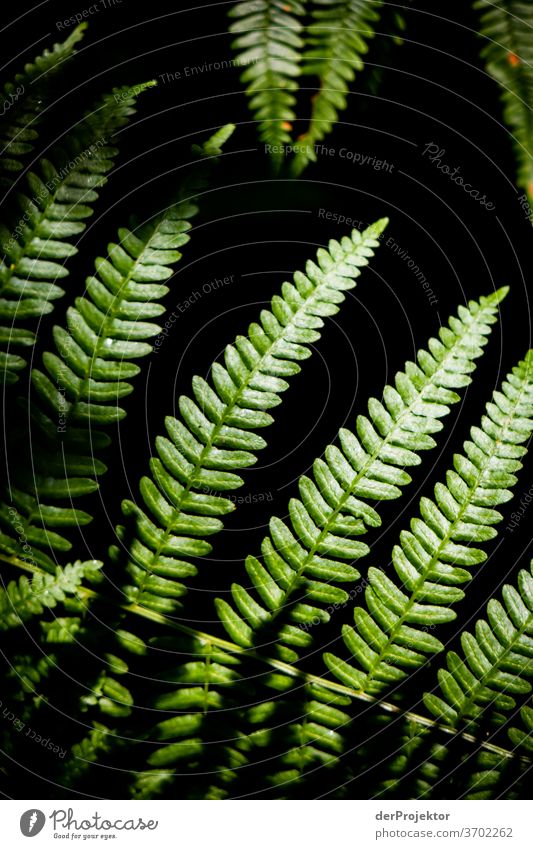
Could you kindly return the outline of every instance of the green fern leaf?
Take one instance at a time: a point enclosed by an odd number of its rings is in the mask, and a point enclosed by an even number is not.
[[[23,72],[16,74],[14,80],[4,85],[2,95],[2,120],[0,120],[0,187],[10,187],[23,167],[23,161],[31,152],[38,134],[38,125],[42,118],[44,97],[49,98],[51,77],[63,70],[66,62],[75,52],[75,46],[82,38],[87,25],[83,23],[76,27],[64,42],[53,45],[52,49],[47,49],[32,62],[25,65]]]
[[[35,573],[30,581],[25,575],[20,578],[18,582],[11,581],[6,588],[0,591],[0,630],[7,630],[15,627],[42,613],[45,608],[54,608],[60,602],[64,601],[68,594],[75,595],[85,579],[92,581],[98,579],[101,562],[92,560],[83,563],[78,561],[63,568],[58,568],[55,575]]]
[[[465,789],[461,796],[469,800],[483,800],[501,798],[510,799],[519,798],[520,784],[528,780],[527,768],[529,764],[521,763],[518,758],[513,758],[511,753],[487,751],[480,750],[477,754],[468,772]]]
[[[56,353],[48,352],[43,355],[44,371],[33,369],[32,382],[40,402],[32,404],[30,412],[41,445],[36,468],[27,471],[24,465],[15,472],[16,482],[10,494],[26,539],[31,545],[35,561],[55,572],[48,551],[70,551],[70,542],[52,528],[66,528],[89,523],[90,514],[60,503],[93,493],[99,486],[94,478],[106,472],[106,466],[91,453],[94,448],[101,449],[110,443],[104,428],[125,416],[119,401],[133,390],[129,380],[141,371],[133,361],[150,353],[153,347],[146,340],[158,334],[159,325],[149,320],[165,311],[159,301],[169,290],[162,282],[172,276],[169,264],[177,261],[181,255],[177,249],[187,241],[188,220],[197,210],[193,205],[185,203],[167,210],[162,216],[135,232],[125,229],[119,231],[119,243],[109,245],[108,257],[96,260],[96,275],[88,279],[86,292],[67,312],[67,328],[56,326],[54,330]],[[7,532],[11,508],[0,507],[0,520]],[[11,553],[20,553],[20,545],[8,548]]]
[[[466,630],[461,633],[462,657],[453,650],[447,653],[447,670],[441,668],[438,674],[441,696],[436,696],[433,692],[424,694],[424,702],[432,714],[454,727],[469,719],[469,727],[484,714],[485,720],[488,712],[512,710],[516,704],[514,696],[529,693],[532,687],[527,679],[533,676],[533,579],[530,572],[523,570],[518,574],[518,587],[505,585],[502,592],[503,603],[493,598],[487,604],[487,620],[479,619],[475,626],[475,635]]]
[[[517,184],[525,190],[529,201],[533,203],[533,45],[531,39],[533,24],[533,10],[522,0],[496,0],[492,2],[485,0],[476,0],[473,6],[481,11],[480,33],[486,41],[481,54],[486,61],[487,72],[500,84],[504,119],[511,130],[517,162]]]
[[[9,658],[9,670],[3,683],[3,700],[14,705],[16,709],[16,713],[20,721],[26,724],[42,701],[40,690],[49,678],[57,663],[57,659],[54,654],[39,647],[39,651],[35,651],[31,654],[22,654],[17,652]],[[10,727],[6,734],[4,731],[2,740],[4,752],[12,750],[14,744],[12,731]]]
[[[182,641],[164,639],[155,642],[156,646],[177,651],[190,657],[175,670],[165,673],[165,679],[175,682],[172,690],[159,693],[148,705],[152,713],[156,712],[165,716],[142,735],[152,748],[147,760],[150,768],[139,772],[131,788],[131,795],[135,798],[152,798],[161,794],[173,780],[173,771],[186,764],[196,763],[205,756],[205,742],[212,711],[216,715],[223,705],[222,693],[238,679],[239,658],[215,646],[207,640],[197,639]],[[226,736],[219,727],[218,732]]]
[[[299,147],[293,163],[294,173],[300,173],[308,162],[316,160],[315,145],[331,132],[340,111],[346,110],[349,85],[355,77],[355,72],[363,69],[363,57],[368,50],[367,41],[374,36],[373,25],[379,18],[383,0],[314,0],[312,14],[314,21],[308,28],[306,40],[307,44],[302,65],[302,76],[317,76],[321,87],[313,97],[309,129],[298,139]]]
[[[230,27],[230,32],[239,34],[232,46],[237,52],[236,64],[248,66],[241,76],[241,81],[247,84],[246,92],[250,100],[250,108],[259,124],[259,136],[266,144],[281,149],[269,151],[274,162],[279,165],[283,157],[283,146],[291,141],[292,122],[295,118],[294,106],[296,102],[295,94],[298,89],[297,78],[300,72],[299,64],[303,47],[301,18],[305,13],[304,5],[298,0],[242,0],[231,9],[230,15],[237,19]]]
[[[280,719],[275,710],[269,718],[271,730],[268,735],[271,740],[276,738],[276,726],[279,730],[277,736],[282,737],[282,752],[267,769],[265,777],[265,784],[278,788],[283,795],[290,793],[292,784],[300,787],[307,774],[311,775],[316,771],[335,766],[345,749],[345,742],[342,731],[351,723],[351,718],[344,708],[350,705],[350,698],[332,692],[312,682],[301,684],[294,693],[290,691],[295,687],[292,680],[284,699],[285,705],[297,705],[297,710],[291,711],[293,721],[280,726]],[[254,746],[255,741],[253,735],[248,741],[248,746]]]
[[[471,441],[464,442],[464,454],[454,455],[454,468],[447,473],[446,484],[438,483],[435,488],[435,499],[421,499],[420,516],[411,523],[411,530],[402,532],[399,544],[393,549],[392,560],[398,584],[381,569],[369,568],[365,594],[367,609],[356,607],[354,611],[355,628],[345,625],[342,636],[352,658],[347,662],[327,652],[324,657],[327,665],[337,678],[355,689],[376,695],[405,678],[409,671],[425,663],[428,655],[442,650],[442,644],[430,630],[439,624],[451,621],[457,616],[450,607],[465,596],[459,586],[472,578],[468,569],[485,561],[486,553],[471,544],[479,544],[496,536],[493,526],[503,518],[495,508],[512,497],[510,490],[516,481],[515,473],[521,466],[520,458],[526,453],[522,445],[533,431],[533,352],[529,352],[525,360],[516,367],[488,404],[480,426],[471,429]]]
[[[443,743],[434,743],[432,730],[421,726],[408,718],[404,718],[392,741],[392,757],[386,759],[380,772],[379,786],[372,798],[424,798],[428,791],[437,781],[440,775],[440,764],[444,756]]]
[[[300,371],[298,362],[310,357],[309,345],[319,340],[324,318],[336,314],[345,298],[344,292],[354,287],[361,267],[367,265],[387,220],[381,220],[361,233],[354,230],[351,237],[329,242],[329,250],[318,250],[318,264],[308,261],[305,274],[296,271],[293,284],[283,283],[281,296],[273,296],[271,311],[263,310],[259,322],[250,325],[248,337],[240,336],[224,352],[225,367],[216,361],[211,368],[212,386],[200,377],[193,378],[194,400],[185,396],[178,401],[182,419],[166,418],[167,436],[156,440],[157,457],[151,463],[153,478],[143,477],[140,488],[143,500],[154,519],[130,500],[124,502],[123,513],[135,520],[135,537],[130,545],[127,568],[135,583],[124,590],[131,601],[164,613],[170,613],[178,607],[180,598],[186,591],[182,580],[197,573],[190,559],[207,555],[212,548],[205,538],[219,531],[223,525],[219,517],[235,508],[233,501],[213,493],[237,489],[243,482],[235,472],[256,462],[255,453],[267,443],[253,431],[269,424],[273,419],[267,411],[280,403],[279,395],[288,387],[287,379]],[[126,539],[126,531],[118,528],[119,538]],[[112,556],[122,557],[117,549]]]
[[[475,359],[480,356],[505,289],[459,310],[459,318],[450,318],[450,326],[441,328],[438,339],[429,339],[429,351],[418,352],[418,365],[408,362],[404,372],[397,373],[394,386],[385,386],[382,403],[373,398],[368,403],[368,416],[359,416],[356,435],[347,429],[340,430],[340,447],[328,446],[324,458],[315,462],[313,479],[303,475],[299,482],[301,500],[293,498],[289,505],[290,524],[276,518],[270,521],[270,534],[262,543],[263,563],[254,557],[247,558],[246,569],[256,597],[238,583],[232,587],[233,607],[220,598],[216,602],[218,614],[232,640],[245,647],[253,645],[254,632],[276,623],[276,651],[282,660],[291,663],[297,659],[299,650],[311,646],[311,627],[329,619],[326,607],[338,608],[349,600],[349,592],[335,585],[356,581],[361,575],[351,562],[366,555],[370,548],[358,539],[367,529],[380,526],[381,520],[371,502],[397,498],[410,479],[404,467],[420,464],[420,453],[436,444],[431,434],[443,428],[440,420],[460,398],[456,391],[470,383]]]
[[[0,322],[7,323],[0,327],[0,345],[8,350],[0,351],[0,367],[8,384],[17,381],[17,374],[25,365],[25,359],[10,352],[12,346],[30,347],[36,341],[32,331],[17,328],[16,323],[38,319],[53,310],[53,302],[64,294],[61,281],[69,274],[64,263],[78,251],[70,242],[86,228],[84,220],[91,215],[100,190],[107,181],[106,174],[114,165],[119,150],[111,145],[114,133],[126,124],[134,110],[136,96],[154,83],[146,84],[118,89],[103,97],[67,137],[62,147],[52,152],[52,161],[41,159],[38,172],[28,174],[26,191],[17,195],[17,213],[11,227],[0,227],[0,242],[4,258],[0,263]]]
[[[79,743],[73,745],[70,758],[66,762],[59,776],[59,783],[66,787],[77,786],[87,773],[91,764],[97,763],[103,755],[111,751],[110,739],[112,739],[112,734],[106,726],[98,722],[94,722],[94,726],[87,736]]]
[[[134,360],[144,357],[152,351],[150,340],[160,332],[160,325],[149,319],[158,318],[165,310],[159,302],[169,291],[164,283],[172,274],[171,266],[181,258],[180,249],[189,239],[190,220],[197,212],[196,204],[184,198],[141,227],[119,230],[119,242],[110,244],[107,257],[95,260],[96,275],[87,279],[85,295],[76,299],[75,305],[67,309],[67,327],[54,327],[55,351],[43,354],[44,371],[33,369],[32,380],[38,400],[29,408],[40,450],[33,465],[22,464],[15,470],[9,493],[12,505],[0,504],[0,522],[4,529],[0,539],[0,547],[12,554],[25,556],[24,544],[31,546],[31,560],[55,574],[55,565],[51,554],[70,550],[71,542],[56,530],[83,525],[91,521],[90,513],[71,507],[73,501],[98,490],[96,478],[106,472],[106,466],[94,455],[111,441],[105,429],[127,415],[119,402],[133,390],[130,380],[141,370]],[[22,529],[18,541],[13,538],[13,510]],[[202,154],[210,158],[222,137],[217,134],[217,140]]]
[[[508,730],[509,737],[513,745],[521,748],[530,753],[533,753],[533,708],[529,706],[525,706],[520,710],[520,715],[523,725],[522,729],[514,727]]]

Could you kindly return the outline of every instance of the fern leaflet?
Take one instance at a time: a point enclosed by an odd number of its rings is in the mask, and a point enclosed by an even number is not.
[[[527,752],[533,753],[533,707],[526,705],[520,710],[520,716],[522,720],[522,728],[512,727],[508,732],[509,737],[514,746],[520,747]]]
[[[102,563],[94,560],[85,562],[78,562],[57,569],[55,575],[45,574],[36,572],[30,581],[26,576],[22,576],[18,582],[11,581],[6,588],[0,591],[0,630],[6,630],[16,627],[31,618],[41,614],[45,608],[54,608],[60,602],[64,601],[67,594],[74,595],[85,580],[93,581],[98,579]]]

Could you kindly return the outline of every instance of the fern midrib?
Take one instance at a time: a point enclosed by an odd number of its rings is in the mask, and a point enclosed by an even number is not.
[[[378,657],[374,663],[372,672],[367,674],[363,687],[368,687],[375,679],[376,673],[381,665],[387,652],[394,643],[408,613],[417,601],[418,596],[426,581],[427,576],[440,559],[440,555],[448,543],[452,542],[452,536],[454,531],[463,518],[479,485],[481,478],[496,454],[498,448],[503,442],[503,436],[513,418],[525,392],[528,380],[524,380],[519,393],[512,405],[512,410],[505,419],[505,425],[500,429],[501,436],[493,441],[493,449],[489,455],[482,454],[487,458],[475,478],[474,484],[468,488],[468,494],[461,507],[456,518],[450,526],[445,536],[438,547],[436,553],[432,556],[423,573],[416,582],[404,611],[395,624],[385,644],[380,651]]]
[[[413,400],[396,421],[393,429],[383,438],[378,449],[373,452],[360,470],[356,474],[348,490],[342,495],[316,541],[308,553],[301,566],[289,583],[282,605],[274,612],[269,620],[269,624],[273,622],[286,606],[289,597],[296,588],[303,574],[326,536],[330,533],[331,527],[336,520],[344,505],[361,479],[371,467],[378,458],[384,446],[392,440],[401,426],[404,417],[410,414],[413,407],[423,401],[423,393],[434,386],[436,377],[446,371],[445,365],[453,355],[458,355],[455,346],[450,348],[441,362],[440,367],[428,378],[420,396]],[[477,323],[478,314],[472,324]],[[461,342],[456,347],[461,348]]]
[[[333,692],[373,705],[379,704],[379,708],[394,715],[401,715],[419,725],[431,729],[437,729],[448,735],[457,733],[448,726],[429,718],[410,711],[404,712],[398,705],[390,703],[332,680],[314,675],[275,658],[267,657],[253,650],[247,649],[222,638],[190,627],[174,619],[135,603],[119,603],[94,589],[80,585],[77,590],[80,595],[93,600],[102,601],[114,608],[118,607],[124,611],[206,642],[237,655],[249,657],[287,674],[293,678],[302,680],[310,684],[315,684]],[[519,757],[527,763],[531,760],[525,756],[517,756],[514,751],[510,751],[464,732],[458,732],[463,739],[511,760]],[[34,574],[48,575],[41,568],[23,561],[17,557],[7,555],[0,551],[0,560],[10,566]]]
[[[335,272],[325,272],[324,281],[311,292],[286,325],[281,325],[281,332],[268,349],[262,354],[257,362],[252,368],[249,375],[243,385],[238,388],[230,403],[226,404],[218,422],[214,424],[213,429],[195,464],[193,469],[178,499],[178,505],[174,507],[165,528],[164,533],[150,561],[150,567],[154,566],[172,533],[172,526],[182,513],[183,503],[188,496],[195,482],[197,474],[203,468],[203,464],[222,428],[242,397],[242,393],[248,388],[253,379],[260,371],[262,365],[268,357],[274,356],[277,344],[286,334],[289,328],[297,326],[295,321],[312,305],[313,301],[322,290],[328,287],[329,274]],[[143,593],[146,582],[152,574],[152,568],[145,570],[139,589]],[[360,247],[362,243],[354,248]]]

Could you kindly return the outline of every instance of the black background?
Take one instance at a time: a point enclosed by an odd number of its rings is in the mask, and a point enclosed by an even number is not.
[[[338,316],[329,321],[313,355],[286,394],[266,435],[268,445],[236,494],[256,503],[243,504],[228,520],[194,583],[184,621],[220,632],[211,619],[210,591],[225,594],[233,580],[244,580],[243,556],[258,552],[271,513],[284,517],[297,480],[343,425],[352,426],[371,395],[380,396],[382,389],[460,304],[507,284],[512,288],[471,387],[446,421],[446,435],[417,472],[400,505],[385,506],[383,532],[375,538],[368,564],[388,566],[391,546],[416,510],[420,494],[429,493],[480,416],[491,391],[531,345],[528,285],[532,269],[532,229],[520,204],[510,134],[502,122],[498,88],[482,67],[476,16],[467,4],[429,3],[408,9],[405,43],[398,47],[380,28],[334,132],[323,141],[334,153],[320,157],[299,179],[273,178],[244,96],[237,68],[205,69],[188,76],[186,69],[227,61],[233,56],[227,26],[228,2],[178,10],[170,3],[139,4],[124,0],[90,15],[88,32],[69,71],[70,92],[51,106],[52,128],[42,133],[39,153],[71,126],[101,91],[154,78],[160,85],[142,96],[136,118],[120,135],[121,155],[72,264],[68,292],[53,316],[60,321],[73,295],[81,293],[92,256],[101,255],[133,212],[141,219],[167,204],[190,168],[189,147],[228,121],[238,125],[224,152],[170,286],[168,310],[178,310],[196,290],[203,294],[179,316],[162,347],[146,360],[118,434],[120,449],[112,452],[95,523],[85,530],[79,553],[104,559],[124,497],[137,497],[138,478],[146,471],[156,435],[163,432],[164,415],[175,413],[178,395],[189,392],[192,374],[207,375],[210,364],[237,333],[242,333],[284,281],[331,238],[339,238],[350,229],[325,218],[320,209],[368,223],[385,215],[391,219],[383,243]],[[511,512],[532,486],[530,461],[520,475],[515,501],[506,507],[499,539],[488,545],[489,557],[462,608],[474,614],[507,576],[528,563],[524,552],[532,536],[529,512],[514,533],[506,529]],[[3,30],[6,79],[45,46],[68,33],[56,25],[88,5],[47,2],[31,9],[9,6],[8,17],[20,16]],[[470,197],[422,154],[429,142],[444,150],[443,159],[494,204],[492,212]],[[414,273],[386,242],[389,237],[414,260],[429,282],[438,302],[432,304]],[[340,155],[342,148],[392,163],[392,172],[352,163]],[[321,647],[332,641],[350,612],[344,609],[324,631]],[[302,90],[295,136],[305,128],[311,91]],[[233,283],[204,294],[204,284],[233,275]],[[317,653],[307,660],[311,669],[322,669]],[[417,708],[419,688],[415,683],[410,707]]]

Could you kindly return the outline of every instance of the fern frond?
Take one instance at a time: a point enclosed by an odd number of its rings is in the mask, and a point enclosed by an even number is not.
[[[506,799],[506,800],[520,798],[521,786],[522,782],[528,784],[527,765],[520,762],[519,758],[512,758],[496,752],[480,750],[476,755],[469,769],[465,787],[460,796],[469,800]],[[529,787],[526,786],[526,794],[529,795]]]
[[[18,211],[11,227],[0,227],[0,241],[3,258],[0,262],[0,322],[8,324],[0,327],[0,346],[8,349],[0,352],[0,367],[8,384],[17,381],[17,372],[26,365],[23,358],[9,352],[12,346],[28,347],[34,343],[36,337],[30,329],[16,327],[17,323],[40,318],[53,310],[53,303],[65,293],[60,282],[69,274],[65,262],[78,251],[71,241],[87,227],[83,221],[93,214],[93,206],[98,198],[98,192],[107,182],[106,174],[114,165],[119,150],[113,144],[113,134],[126,124],[135,111],[134,107],[137,95],[154,84],[150,83],[117,89],[103,97],[66,138],[63,145],[52,152],[51,160],[41,159],[37,173],[27,174],[25,191],[17,194]]]
[[[379,798],[420,799],[451,798],[456,799],[480,799],[502,798],[511,799],[516,797],[526,763],[509,751],[501,750],[482,749],[474,738],[456,735],[444,740],[436,741],[430,730],[418,727],[413,729],[411,749],[405,758],[401,755],[395,759],[398,776],[397,780],[386,780]]]
[[[533,675],[533,579],[530,571],[521,570],[518,576],[517,587],[507,584],[502,591],[503,603],[494,598],[487,604],[487,620],[479,619],[475,626],[475,635],[466,630],[461,633],[462,656],[453,650],[447,653],[447,669],[441,668],[438,673],[441,697],[432,692],[424,694],[424,702],[429,711],[439,719],[454,727],[470,719],[469,727],[484,715],[485,720],[493,710],[504,711],[512,710],[517,705],[513,696],[527,694],[532,690],[529,680]]]
[[[160,795],[173,780],[175,771],[186,765],[195,764],[195,772],[199,773],[198,764],[203,762],[208,751],[210,758],[214,756],[217,734],[212,735],[212,744],[206,747],[210,725],[214,724],[218,732],[218,739],[227,738],[229,713],[224,704],[223,695],[238,679],[239,658],[205,640],[195,639],[185,642],[173,640],[169,643],[166,639],[155,643],[191,658],[181,663],[178,668],[164,674],[165,682],[173,681],[173,690],[161,692],[150,700],[149,707],[152,713],[162,714],[164,718],[151,726],[150,730],[142,735],[149,747],[147,761],[149,768],[139,771],[131,788],[131,795],[135,798],[149,798]]]
[[[325,662],[335,676],[348,685],[371,694],[377,694],[404,679],[410,671],[424,664],[428,655],[443,650],[442,644],[430,630],[457,617],[451,606],[463,598],[465,593],[458,587],[472,578],[468,569],[483,562],[487,556],[481,549],[471,546],[493,538],[497,533],[493,527],[503,518],[495,507],[513,498],[510,490],[516,481],[515,472],[523,466],[520,460],[527,450],[522,447],[533,431],[533,351],[529,351],[525,360],[515,367],[488,404],[480,426],[471,429],[471,441],[464,442],[464,454],[454,455],[454,468],[448,471],[445,484],[436,484],[434,500],[423,497],[420,506],[420,517],[413,520],[410,531],[402,532],[399,545],[393,548],[392,559],[397,583],[381,569],[370,567],[365,594],[367,609],[356,607],[354,611],[355,628],[348,626],[343,627],[343,639],[352,659],[348,663],[329,653],[324,654]]]
[[[132,391],[131,380],[141,369],[134,361],[151,353],[152,345],[147,341],[159,333],[160,325],[151,320],[165,312],[159,301],[170,291],[164,283],[173,273],[171,266],[181,258],[180,248],[189,241],[190,220],[197,212],[197,205],[185,198],[139,228],[118,230],[119,242],[108,245],[108,257],[95,260],[96,275],[87,279],[85,295],[76,299],[75,305],[67,309],[67,327],[54,327],[55,351],[43,354],[44,371],[33,369],[32,381],[38,400],[30,406],[30,412],[39,446],[33,466],[23,462],[14,472],[9,493],[12,506],[0,505],[0,547],[11,554],[25,554],[21,539],[31,546],[32,560],[54,573],[55,567],[51,554],[70,550],[71,542],[57,531],[91,522],[90,514],[72,506],[72,502],[99,489],[96,479],[106,471],[106,466],[94,455],[109,444],[108,427],[126,415],[119,401]],[[224,138],[219,132],[203,153],[210,158]],[[13,510],[22,529],[18,540],[13,537]]]
[[[102,756],[110,751],[110,733],[108,728],[100,722],[93,722],[94,726],[86,737],[72,746],[71,756],[65,763],[59,777],[59,783],[66,787],[79,786],[80,782],[88,772],[90,765],[98,762]]]
[[[511,131],[517,162],[517,184],[526,191],[529,201],[533,200],[533,7],[521,0],[475,0],[474,7],[481,11],[480,33],[486,41],[481,54],[486,61],[487,72],[500,84],[504,119]]]
[[[315,145],[331,132],[340,112],[346,109],[349,84],[355,77],[355,72],[364,69],[363,57],[368,49],[367,41],[375,35],[373,26],[380,16],[383,0],[313,0],[314,6],[311,12],[314,20],[307,30],[306,47],[302,64],[302,76],[318,77],[320,86],[318,92],[313,96],[309,128],[298,140],[300,146],[293,162],[293,170],[299,174],[309,161],[316,161]]]
[[[291,141],[292,121],[296,118],[294,108],[298,86],[296,79],[301,71],[299,66],[303,47],[301,18],[305,12],[304,4],[298,0],[290,0],[289,4],[281,0],[244,0],[234,5],[229,14],[237,20],[230,25],[229,33],[239,34],[231,46],[237,51],[236,64],[248,66],[241,76],[241,81],[247,84],[246,92],[250,100],[249,106],[259,124],[259,134],[262,141],[274,147],[283,146]],[[282,150],[270,151],[275,163],[279,164],[283,157]]]
[[[495,798],[495,791],[499,787],[501,780],[501,771],[505,764],[505,760],[500,756],[491,752],[480,752],[476,766],[478,768],[470,774],[470,786],[467,791],[466,798],[479,800]]]
[[[391,743],[393,747],[392,757],[388,757],[380,770],[380,779],[378,787],[371,798],[423,798],[440,775],[440,765],[445,747],[442,743],[435,743],[430,729],[424,728],[407,718],[402,721]]]
[[[350,703],[350,698],[332,692],[312,682],[305,682],[296,693],[291,692],[295,682],[290,682],[290,689],[284,694],[283,705],[290,710],[290,716],[280,725],[279,702],[275,703],[276,709],[268,718],[270,727],[277,725],[277,735],[275,728],[266,734],[272,749],[276,750],[276,736],[280,737],[281,752],[265,770],[265,783],[276,788],[283,796],[300,787],[307,774],[336,765],[345,748],[343,732],[352,719],[345,709]],[[265,714],[263,711],[256,735],[265,734]],[[256,744],[253,734],[248,741],[248,746]],[[278,690],[281,683],[278,676]]]
[[[361,233],[356,230],[339,242],[331,240],[327,251],[321,248],[317,253],[318,264],[308,261],[305,274],[296,271],[293,284],[283,283],[281,295],[272,298],[272,309],[261,311],[260,322],[250,325],[248,337],[240,336],[224,350],[225,367],[216,361],[211,368],[212,386],[200,377],[193,378],[194,400],[183,395],[178,402],[182,419],[166,418],[167,437],[157,437],[156,446],[158,456],[151,461],[152,478],[143,477],[140,487],[142,498],[153,519],[130,500],[124,502],[123,513],[135,519],[136,537],[129,546],[127,569],[135,583],[124,591],[131,600],[164,613],[174,612],[185,589],[181,579],[196,574],[196,568],[189,559],[209,554],[211,547],[205,538],[219,531],[223,525],[219,518],[235,508],[232,500],[213,494],[239,488],[243,479],[234,472],[256,462],[255,453],[267,443],[254,431],[271,423],[273,417],[266,411],[280,404],[280,394],[289,386],[286,379],[301,371],[298,362],[310,356],[309,346],[319,340],[324,318],[337,313],[347,291],[355,286],[355,280],[379,244],[377,238],[387,224],[383,219]],[[119,537],[126,541],[126,532],[119,528]],[[117,548],[113,555],[121,556]]]
[[[37,451],[34,469],[23,463],[15,471],[10,494],[26,539],[32,547],[33,558],[47,569],[55,571],[49,553],[70,550],[71,544],[55,530],[87,524],[91,518],[86,512],[61,504],[94,492],[99,487],[95,479],[106,471],[105,465],[92,454],[110,444],[105,428],[126,415],[119,401],[133,390],[129,380],[141,371],[134,360],[149,354],[153,348],[146,340],[158,334],[160,325],[148,320],[160,315],[165,309],[159,302],[169,290],[162,282],[172,275],[171,265],[181,256],[177,248],[188,240],[189,219],[197,210],[192,204],[180,204],[135,232],[125,229],[119,230],[119,242],[109,245],[108,257],[96,260],[96,276],[87,279],[86,292],[67,312],[67,328],[54,327],[55,351],[43,354],[44,371],[33,369],[32,382],[40,402],[33,403],[30,410],[41,450]],[[9,534],[10,507],[4,506],[0,511],[0,521]],[[4,541],[3,548],[11,553],[21,553],[21,546],[15,543],[11,546]]]
[[[158,302],[170,291],[163,282],[171,277],[174,265],[182,256],[179,250],[189,239],[190,220],[197,212],[197,206],[188,202],[179,202],[147,224],[134,230],[123,228],[118,231],[118,242],[109,244],[107,257],[99,257],[95,263],[96,274],[86,280],[86,294],[76,299],[75,305],[67,310],[67,329],[56,327],[54,333],[57,353],[45,353],[42,358],[46,373],[35,368],[31,374],[35,388],[54,416],[64,421],[65,429],[76,423],[110,424],[123,418],[126,413],[117,402],[132,391],[133,386],[123,380],[137,375],[141,368],[129,362],[152,352],[152,345],[145,341],[160,333],[160,326],[149,319],[159,317],[166,309]]]
[[[31,580],[24,575],[17,581],[11,581],[5,589],[0,590],[0,630],[7,630],[18,626],[31,618],[41,614],[45,608],[54,608],[60,602],[64,601],[67,595],[75,595],[84,580],[93,581],[98,578],[102,563],[95,560],[83,562],[78,561],[62,568],[58,568],[55,575],[45,574],[39,572],[35,573]]]
[[[347,697],[327,690],[314,681],[300,682],[280,672],[267,672],[239,656],[214,645],[207,639],[194,641],[186,650],[194,658],[181,663],[177,670],[164,672],[164,679],[179,682],[179,688],[160,694],[149,703],[150,710],[164,711],[164,718],[142,736],[150,746],[148,760],[149,769],[138,773],[131,794],[138,799],[166,793],[185,771],[189,775],[187,797],[222,799],[244,787],[249,792],[249,776],[254,767],[254,759],[261,760],[266,748],[270,752],[261,784],[284,792],[308,770],[334,763],[342,748],[342,738],[337,729],[347,723],[349,718],[342,708],[351,702]],[[167,649],[179,650],[177,642],[159,641]],[[201,777],[209,772],[207,790]]]
[[[37,128],[41,118],[43,99],[50,96],[50,85],[51,77],[63,69],[65,63],[75,52],[75,46],[82,38],[87,25],[83,23],[76,27],[64,42],[54,44],[52,49],[47,49],[32,62],[26,64],[23,72],[17,73],[13,81],[5,84],[2,91],[2,118],[0,122],[0,186],[4,188],[11,185],[23,167],[23,161],[31,152],[38,134]]]
[[[514,727],[508,730],[508,735],[514,746],[519,747],[529,753],[533,753],[533,707],[526,705],[520,710],[520,717],[522,721],[522,728]]]
[[[221,598],[216,601],[218,615],[231,638],[241,646],[251,646],[256,639],[254,631],[268,629],[276,620],[276,650],[283,661],[292,663],[298,656],[297,650],[310,647],[312,626],[328,620],[327,606],[346,604],[349,594],[336,585],[356,581],[361,575],[350,562],[366,555],[370,548],[358,539],[367,529],[379,526],[382,521],[371,502],[397,498],[411,479],[404,467],[420,464],[420,452],[434,447],[436,443],[431,434],[442,429],[441,419],[460,398],[456,391],[470,383],[475,359],[481,355],[500,303],[507,290],[499,291],[459,309],[459,318],[451,317],[448,327],[440,328],[439,339],[429,339],[429,351],[418,351],[418,364],[410,362],[396,375],[394,386],[385,386],[382,403],[372,397],[368,404],[368,415],[357,419],[357,435],[346,429],[339,431],[340,446],[328,446],[324,458],[315,461],[313,479],[303,475],[299,482],[300,499],[293,498],[289,505],[289,523],[273,517],[270,523],[270,534],[262,543],[263,564],[253,556],[247,559],[246,568],[255,598],[242,585],[232,585],[233,607]]]

